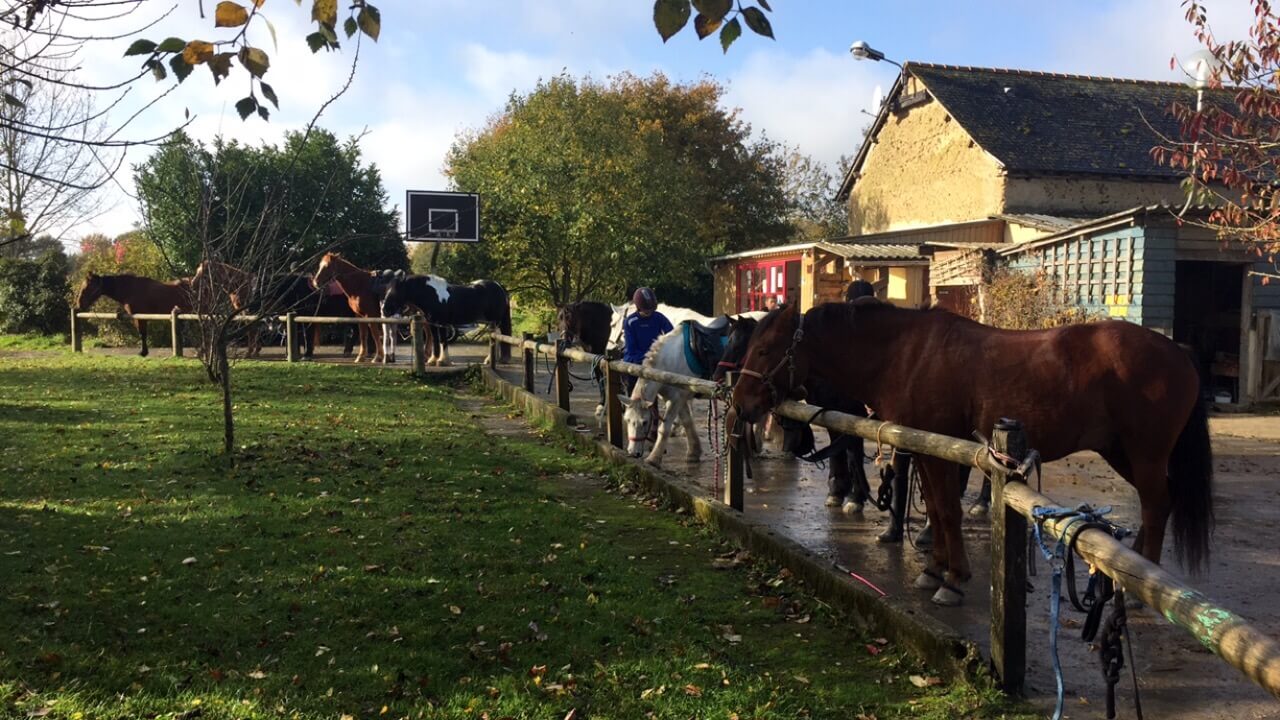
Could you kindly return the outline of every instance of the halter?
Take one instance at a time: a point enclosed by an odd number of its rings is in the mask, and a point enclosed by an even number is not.
[[[786,365],[789,375],[789,386],[793,392],[796,388],[795,383],[795,354],[798,344],[803,340],[804,334],[803,324],[804,318],[802,313],[798,319],[797,327],[792,337],[792,341],[783,357],[773,369],[763,374],[744,367],[738,370],[740,374],[755,378],[762,382],[770,394],[772,406],[777,406],[782,399],[772,378]]]

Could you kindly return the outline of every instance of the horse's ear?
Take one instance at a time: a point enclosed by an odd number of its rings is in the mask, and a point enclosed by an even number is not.
[[[619,400],[624,407],[629,407],[633,404],[630,396],[621,393],[617,396]]]

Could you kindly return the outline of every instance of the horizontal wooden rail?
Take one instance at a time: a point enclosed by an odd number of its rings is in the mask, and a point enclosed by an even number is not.
[[[350,324],[354,325],[369,324],[407,326],[411,324],[411,319],[405,317],[391,318],[330,317],[324,316],[295,316],[295,322],[314,324]],[[117,320],[170,321],[174,318],[171,314],[145,313],[130,314],[126,313],[90,312],[78,312],[74,315],[79,319],[104,320]],[[177,314],[177,319],[183,321],[199,321],[205,316],[189,313]],[[257,315],[239,315],[232,318],[237,321],[256,322],[262,318]],[[281,322],[287,320],[287,315],[273,316]]]
[[[1050,520],[1044,522],[1043,533],[1056,543],[1066,529],[1068,542],[1076,535],[1075,549],[1082,558],[1112,578],[1127,592],[1135,595],[1175,625],[1186,630],[1201,643],[1262,688],[1280,699],[1280,643],[1262,633],[1243,618],[1226,609],[1159,566],[1152,563],[1104,531],[1097,529],[1079,529],[1079,522],[1073,527],[1068,519]],[[1011,508],[1030,520],[1036,507],[1056,507],[1060,504],[1020,483],[1009,483],[1004,488],[1004,502]]]

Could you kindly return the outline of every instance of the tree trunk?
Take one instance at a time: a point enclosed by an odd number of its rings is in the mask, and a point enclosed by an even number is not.
[[[227,349],[225,344],[219,342],[214,349],[216,359],[219,384],[222,391],[224,432],[224,453],[230,466],[234,464],[234,421],[232,408],[231,387]]]

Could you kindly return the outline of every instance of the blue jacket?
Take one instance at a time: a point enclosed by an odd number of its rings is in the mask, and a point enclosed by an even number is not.
[[[637,313],[633,313],[626,318],[623,324],[623,331],[625,350],[623,356],[624,361],[638,364],[642,362],[647,352],[657,338],[673,329],[672,323],[661,313],[656,311],[647,318]]]

